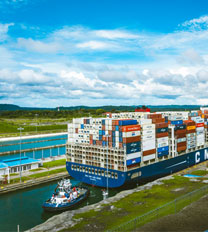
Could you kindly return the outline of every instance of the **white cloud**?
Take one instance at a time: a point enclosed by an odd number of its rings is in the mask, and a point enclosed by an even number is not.
[[[0,42],[2,42],[6,40],[7,38],[8,40],[8,33],[7,35],[9,28],[9,27],[14,25],[14,23],[10,23],[8,24],[0,24]]]
[[[78,48],[89,48],[93,50],[105,50],[109,48],[112,48],[112,45],[109,43],[102,42],[98,41],[87,41],[89,42],[79,43],[76,45]]]
[[[201,18],[196,18],[186,21],[180,25],[178,25],[186,28],[189,28],[193,30],[200,29],[208,29],[208,16],[206,15],[204,16],[199,17]]]
[[[117,30],[97,30],[94,32],[96,36],[112,40],[115,39],[135,39],[139,38],[139,35],[131,33],[127,31]]]
[[[47,43],[36,40],[34,40],[30,38],[29,39],[19,38],[18,41],[17,46],[20,48],[27,49],[28,51],[32,51],[40,53],[54,53],[62,49],[62,48],[61,44],[55,43],[56,42]]]

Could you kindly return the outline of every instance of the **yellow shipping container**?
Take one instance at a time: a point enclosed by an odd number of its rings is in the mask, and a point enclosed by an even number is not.
[[[188,125],[187,130],[193,130],[197,127],[195,126],[189,126]]]

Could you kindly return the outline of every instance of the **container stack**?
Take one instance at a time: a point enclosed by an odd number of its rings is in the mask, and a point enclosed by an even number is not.
[[[152,119],[140,119],[139,122],[141,126],[141,130],[142,144],[142,152],[143,162],[151,160],[156,158],[156,149],[155,132],[155,126],[156,125],[152,124]]]
[[[93,145],[112,148],[124,149],[125,155],[126,153],[127,166],[141,162],[141,126],[137,124],[137,120],[129,119],[120,119],[114,120],[110,118],[101,119],[97,119],[89,118],[91,119],[82,118],[77,119],[73,119],[73,124],[68,124],[69,139],[68,141],[72,143],[82,144],[89,145]]]
[[[174,129],[176,142],[177,146],[177,152],[182,152],[186,150],[187,148],[186,130],[186,124],[181,124],[177,124]],[[181,122],[183,123],[183,121]]]
[[[169,153],[169,147],[168,130],[168,123],[164,122],[163,123],[159,123],[155,124],[156,126],[156,139],[157,149],[157,153],[158,157],[167,156]]]
[[[156,140],[157,156],[160,157],[165,156],[169,154],[169,147],[168,130],[168,124],[169,123],[165,122],[165,118],[162,117],[162,114],[158,114],[160,113],[156,114],[152,114],[148,115],[148,118],[151,118],[153,123],[155,124],[156,131],[155,129],[156,136]]]
[[[141,162],[141,129],[140,125],[136,125],[137,124],[133,125],[123,126],[121,127],[123,140],[123,146],[125,150],[126,154],[126,162],[127,166],[130,166]]]
[[[187,149],[192,149],[196,147],[196,125],[194,121],[190,120],[185,120],[184,123],[186,126],[186,131],[187,145]]]

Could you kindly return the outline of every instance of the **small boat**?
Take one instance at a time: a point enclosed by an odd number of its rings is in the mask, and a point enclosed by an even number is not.
[[[42,208],[46,211],[56,212],[57,211],[62,211],[70,209],[76,206],[83,201],[89,196],[90,192],[88,188],[86,187],[74,186],[72,189],[72,183],[71,185],[70,179],[65,179],[61,181],[59,181],[57,186],[51,198],[44,202],[44,205],[43,203]]]

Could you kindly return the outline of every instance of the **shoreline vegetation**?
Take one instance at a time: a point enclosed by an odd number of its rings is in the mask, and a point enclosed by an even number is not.
[[[52,109],[25,108],[13,105],[6,105],[0,104],[0,137],[10,137],[19,135],[18,129],[20,126],[24,128],[21,135],[29,135],[45,133],[67,132],[67,124],[71,122],[73,118],[86,117],[105,117],[104,113],[109,112],[113,113],[124,112],[124,111],[129,112],[133,111],[137,108],[147,108],[144,106],[111,106],[89,107],[85,106],[67,107],[61,107]],[[183,106],[171,105],[169,106],[150,106],[151,112],[162,111],[173,111],[177,110],[182,111],[192,110],[196,110],[201,107],[196,105],[191,106],[185,105]]]

